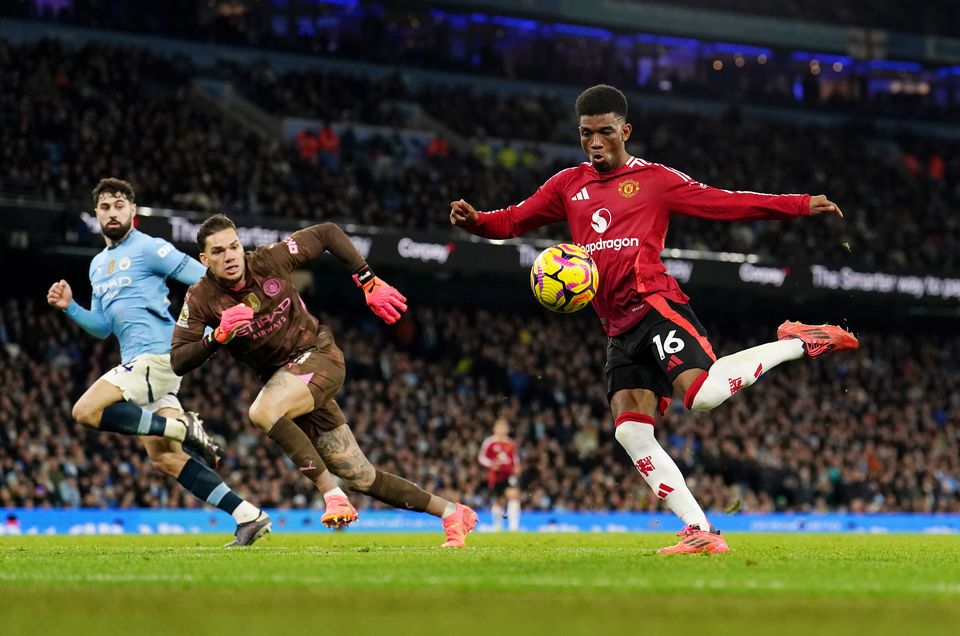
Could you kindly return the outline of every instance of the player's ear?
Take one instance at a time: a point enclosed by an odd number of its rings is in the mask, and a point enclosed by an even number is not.
[[[199,260],[205,267],[209,267],[207,260],[206,255],[203,251],[199,255]]]
[[[622,139],[625,143],[630,137],[632,132],[632,125],[629,123],[625,123],[622,128]]]

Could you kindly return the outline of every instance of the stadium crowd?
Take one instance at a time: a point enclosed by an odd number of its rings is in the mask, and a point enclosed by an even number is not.
[[[524,505],[529,509],[656,510],[658,503],[614,440],[602,374],[605,340],[594,316],[555,317],[529,313],[474,311],[418,306],[394,329],[386,330],[364,314],[328,320],[347,359],[347,382],[338,399],[360,443],[372,461],[427,488],[478,506],[485,504],[485,473],[476,461],[477,449],[498,415],[507,417],[520,444]],[[960,511],[960,341],[955,336],[863,333],[860,351],[786,365],[714,412],[693,417],[676,399],[656,427],[659,438],[687,475],[692,491],[713,514],[738,505],[745,510]],[[70,420],[71,403],[103,372],[118,363],[115,342],[93,340],[43,302],[38,299],[6,300],[0,313],[0,506],[196,507],[195,499],[151,467],[136,439],[89,433]],[[225,438],[227,455],[220,471],[243,496],[264,506],[322,507],[312,488],[247,421],[246,412],[260,384],[221,353],[203,371],[186,376],[181,394],[185,407],[201,411],[210,431]],[[769,339],[763,336],[728,340],[720,329],[713,338],[720,354]]]
[[[522,200],[567,161],[547,160],[536,142],[563,140],[575,149],[573,118],[564,126],[568,105],[559,98],[535,94],[513,97],[437,87],[408,88],[400,76],[386,81],[392,93],[417,103],[469,141],[459,147],[441,138],[403,138],[399,127],[364,136],[354,130],[360,124],[397,124],[392,108],[359,107],[368,91],[376,95],[375,80],[320,73],[279,76],[262,67],[244,74],[224,64],[240,85],[256,87],[249,93],[278,114],[339,118],[322,151],[305,147],[301,139],[265,139],[210,107],[189,85],[197,71],[186,58],[160,58],[146,50],[92,44],[74,51],[58,41],[18,44],[0,41],[2,143],[0,147],[0,194],[85,203],[87,190],[104,174],[119,174],[135,183],[144,205],[418,228],[446,228],[446,203],[462,196],[483,210]],[[960,153],[955,142],[928,138],[879,138],[861,126],[809,127],[749,119],[734,109],[721,117],[643,109],[642,100],[633,106],[633,154],[678,168],[712,186],[770,192],[824,192],[843,205],[846,221],[724,224],[678,219],[667,242],[672,247],[743,251],[781,258],[797,253],[825,264],[849,263],[848,243],[854,264],[863,268],[903,268],[947,274],[960,272],[960,223],[948,211],[960,204]],[[562,237],[562,229],[545,229],[543,236]]]

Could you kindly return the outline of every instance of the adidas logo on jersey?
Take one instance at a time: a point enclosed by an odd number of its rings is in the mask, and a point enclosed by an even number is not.
[[[683,362],[680,358],[675,355],[671,355],[667,365],[666,370],[668,372],[672,371],[675,368],[683,364]]]
[[[579,192],[570,199],[572,201],[578,201],[589,200],[590,198],[586,187],[583,187]]]

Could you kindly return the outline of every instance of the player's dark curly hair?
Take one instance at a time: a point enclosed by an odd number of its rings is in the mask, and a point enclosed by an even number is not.
[[[205,248],[205,244],[207,237],[218,232],[229,229],[237,230],[235,223],[228,217],[221,212],[210,217],[203,222],[200,227],[197,234],[197,244],[202,253]]]
[[[117,196],[122,196],[131,203],[135,203],[135,192],[132,184],[125,180],[114,178],[102,178],[91,192],[94,205],[97,205],[101,195],[105,193]]]
[[[621,118],[626,119],[628,111],[627,99],[623,93],[615,87],[604,84],[599,84],[584,90],[578,97],[575,104],[575,110],[578,118],[585,115],[599,115],[609,113],[613,113]]]

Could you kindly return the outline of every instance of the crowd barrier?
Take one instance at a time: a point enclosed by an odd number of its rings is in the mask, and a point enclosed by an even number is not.
[[[185,509],[3,509],[0,535],[171,534],[233,533],[233,518],[216,510]],[[727,515],[716,513],[710,519],[726,533],[753,532],[813,533],[911,533],[944,534],[960,533],[960,514],[942,514],[746,513]],[[522,514],[520,528],[524,532],[670,532],[679,530],[682,524],[672,514],[640,512],[561,512],[529,511]],[[428,515],[389,510],[364,510],[346,532],[440,532],[440,521]],[[321,510],[267,510],[272,518],[274,532],[330,532],[320,522]],[[480,510],[479,532],[492,531],[492,519],[489,511]]]

